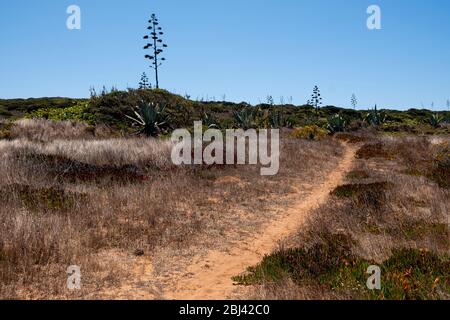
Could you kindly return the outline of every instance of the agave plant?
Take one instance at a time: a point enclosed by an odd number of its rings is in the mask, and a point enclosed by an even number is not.
[[[339,114],[336,114],[329,118],[328,117],[327,124],[328,130],[333,133],[337,132],[341,132],[345,131],[347,123],[345,119]]]
[[[245,108],[241,110],[233,112],[234,119],[239,128],[246,130],[254,127],[255,123],[255,111],[250,108]]]
[[[282,112],[274,112],[269,114],[269,124],[271,128],[276,128],[274,129],[280,128],[284,128],[293,126],[292,125],[292,124],[288,119]]]
[[[163,132],[164,132],[168,125],[169,118],[165,111],[165,107],[161,107],[157,104],[152,103],[148,103],[141,101],[139,105],[133,108],[133,110],[135,117],[126,115],[126,117],[133,121],[136,125],[140,126],[139,132],[144,134],[148,136],[157,136]]]
[[[386,122],[386,114],[382,111],[377,110],[377,106],[375,105],[374,109],[369,111],[369,113],[365,116],[364,121],[365,121],[371,125],[376,126],[378,126]]]
[[[212,115],[205,112],[202,119],[204,126],[205,124],[208,128],[212,128],[216,129],[220,127],[217,124],[217,119],[215,119]]]
[[[435,113],[431,115],[429,119],[429,123],[435,128],[438,128],[440,125],[444,120],[444,118],[437,113]]]

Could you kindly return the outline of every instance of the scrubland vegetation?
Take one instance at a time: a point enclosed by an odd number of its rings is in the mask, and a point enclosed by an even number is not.
[[[250,298],[263,299],[449,299],[449,175],[450,157],[448,113],[412,109],[404,112],[374,109],[363,111],[325,107],[262,104],[258,106],[220,102],[192,101],[162,90],[128,90],[94,95],[88,100],[49,98],[29,100],[0,100],[0,200],[0,298],[104,298],[105,289],[119,287],[124,278],[130,277],[129,269],[139,257],[150,257],[156,268],[155,277],[169,278],[191,258],[212,248],[225,250],[244,235],[262,232],[260,228],[280,215],[293,199],[306,196],[313,185],[325,180],[336,167],[347,145],[357,148],[352,171],[348,172],[345,182],[332,191],[326,203],[308,214],[307,221],[298,233],[283,241],[279,249],[232,280],[251,289]],[[220,128],[282,128],[280,171],[275,177],[260,177],[257,166],[174,166],[170,159],[171,144],[167,136],[173,128],[191,128],[194,120],[203,120],[204,126]],[[66,289],[66,267],[79,264],[83,271],[83,290],[73,292]],[[365,286],[367,265],[378,264],[382,270],[382,291],[370,291]],[[137,116],[132,110],[143,101],[150,104],[134,110],[142,116],[144,125],[131,120]],[[157,131],[147,119],[157,119],[156,110],[164,120]],[[162,279],[157,285],[164,287],[170,280]],[[140,285],[151,288],[156,283],[150,282]]]
[[[3,205],[0,210],[1,231],[1,249],[0,272],[2,297],[72,297],[65,287],[67,265],[80,264],[83,270],[83,289],[77,296],[96,296],[96,289],[111,286],[123,275],[117,271],[118,265],[101,266],[100,256],[116,249],[130,255],[141,252],[150,255],[163,248],[175,255],[224,244],[227,240],[226,233],[230,231],[241,233],[251,232],[270,217],[268,208],[284,202],[291,191],[291,186],[298,178],[311,183],[333,167],[338,158],[341,146],[336,141],[320,142],[286,140],[282,147],[284,151],[283,168],[277,177],[262,180],[256,167],[211,166],[198,168],[173,166],[170,159],[171,143],[167,140],[140,138],[98,138],[91,132],[86,133],[83,125],[71,126],[64,122],[55,123],[47,120],[20,120],[12,131],[13,139],[0,141],[1,155],[0,169],[2,177],[0,197]],[[240,216],[243,210],[250,211],[247,217]],[[15,132],[19,127],[21,134]]]
[[[237,103],[218,101],[191,100],[186,97],[173,94],[161,89],[151,89],[120,91],[115,89],[110,92],[104,91],[100,94],[93,94],[90,99],[47,98],[31,99],[0,100],[0,118],[13,120],[25,116],[29,118],[42,118],[54,120],[71,120],[84,122],[90,125],[105,125],[124,135],[132,131],[133,122],[126,115],[133,116],[132,108],[138,106],[141,101],[151,102],[165,108],[166,115],[170,117],[170,127],[175,128],[192,126],[194,120],[202,120],[206,123],[214,122],[219,128],[240,127],[300,127],[308,125],[316,125],[331,132],[348,131],[353,131],[368,125],[378,126],[379,131],[388,133],[407,134],[449,134],[450,111],[435,112],[427,110],[412,109],[405,111],[385,110],[369,107],[365,110],[344,109],[331,106],[325,106],[317,108],[311,105],[295,106],[291,104],[275,105],[272,100],[267,103],[252,106],[245,102]]]
[[[298,234],[285,241],[276,252],[264,258],[260,264],[249,268],[248,272],[238,275],[234,279],[238,284],[255,285],[253,298],[262,299],[450,299],[449,219],[450,205],[448,186],[450,169],[449,138],[435,140],[424,137],[384,137],[360,136],[368,142],[360,144],[353,170],[349,172],[345,183],[332,191],[328,202],[313,212],[305,226]],[[373,291],[366,288],[367,270],[368,265],[380,265],[382,278],[382,289]]]

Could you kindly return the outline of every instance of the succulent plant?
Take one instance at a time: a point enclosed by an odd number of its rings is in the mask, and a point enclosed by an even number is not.
[[[255,125],[255,115],[256,111],[249,107],[246,107],[239,111],[234,111],[233,114],[234,119],[238,127],[243,129],[246,130],[254,127]]]
[[[164,132],[168,125],[169,118],[165,111],[165,107],[161,107],[157,104],[141,101],[139,105],[133,108],[134,116],[125,115],[126,117],[133,121],[136,125],[140,126],[139,132],[144,134],[148,136],[156,136]]]
[[[273,112],[269,114],[269,124],[271,128],[283,128],[290,127],[293,125],[292,124],[285,115],[281,112]]]
[[[439,115],[438,113],[435,113],[431,115],[429,119],[429,122],[433,127],[438,128],[443,121],[444,121],[444,117]]]
[[[336,114],[329,118],[328,117],[328,121],[327,126],[329,131],[333,133],[337,132],[341,132],[345,131],[347,124],[346,120],[339,114]]]
[[[374,109],[370,110],[366,115],[364,118],[364,122],[365,121],[371,125],[373,126],[377,126],[381,125],[386,122],[386,115],[383,111],[379,111],[377,108],[377,105],[375,105]]]

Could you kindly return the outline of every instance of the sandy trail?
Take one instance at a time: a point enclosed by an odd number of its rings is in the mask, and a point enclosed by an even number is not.
[[[160,282],[153,271],[151,257],[129,258],[122,256],[123,266],[130,274],[128,279],[114,288],[104,289],[96,294],[95,298],[147,300],[156,299],[195,300],[213,300],[237,298],[245,298],[246,288],[234,286],[231,278],[245,271],[247,267],[254,265],[260,262],[264,255],[269,254],[275,249],[281,240],[298,231],[310,212],[318,206],[326,201],[331,191],[336,187],[341,184],[346,174],[351,168],[356,150],[353,146],[345,145],[344,155],[337,166],[324,181],[317,183],[306,198],[300,197],[287,208],[282,208],[282,213],[279,218],[271,221],[262,227],[259,232],[242,239],[232,247],[225,251],[211,250],[205,255],[199,255],[193,258],[191,263],[180,272],[166,275],[166,279]],[[300,195],[302,185],[292,187]],[[117,254],[113,254],[112,257],[118,258]]]
[[[261,232],[241,241],[238,246],[231,248],[226,252],[216,251],[211,251],[205,256],[196,257],[186,271],[187,276],[171,279],[172,285],[165,288],[163,296],[166,299],[183,299],[203,300],[226,299],[236,297],[235,288],[231,278],[245,271],[247,267],[257,264],[267,254],[271,253],[277,246],[279,241],[287,237],[299,229],[310,211],[325,202],[330,192],[342,182],[346,174],[351,168],[355,152],[355,147],[346,145],[344,156],[338,165],[326,180],[314,187],[310,195],[305,199],[292,204],[278,220],[274,221],[262,228]]]

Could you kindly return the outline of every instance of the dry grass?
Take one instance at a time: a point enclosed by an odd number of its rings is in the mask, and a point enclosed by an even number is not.
[[[158,252],[176,261],[180,257],[213,247],[226,246],[228,242],[242,234],[253,232],[263,223],[274,217],[273,207],[287,202],[292,191],[291,186],[294,181],[313,184],[333,169],[343,151],[339,143],[328,139],[318,142],[285,138],[282,144],[282,154],[279,176],[262,178],[256,166],[173,167],[169,158],[171,145],[168,141],[147,139],[93,139],[91,135],[85,136],[87,128],[74,124],[24,121],[18,123],[12,135],[16,139],[0,141],[0,188],[2,204],[0,211],[0,298],[40,298],[95,297],[99,288],[114,287],[122,277],[126,276],[125,263],[117,259],[107,260],[114,251],[116,257],[136,254],[150,256],[158,263]],[[66,267],[73,264],[81,266],[83,277],[83,290],[72,293],[66,290]],[[165,269],[171,268],[171,264],[161,263]]]
[[[98,139],[107,138],[115,135],[113,131],[104,125],[95,126],[95,127],[81,122],[69,121],[55,121],[43,119],[22,119],[17,121],[11,126],[9,136],[10,139],[24,139],[36,141],[47,142],[59,139],[67,140],[88,139]]]

